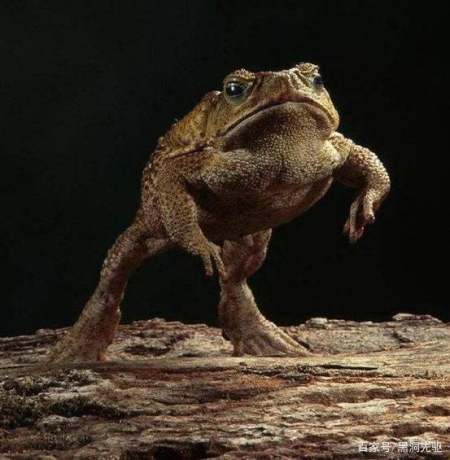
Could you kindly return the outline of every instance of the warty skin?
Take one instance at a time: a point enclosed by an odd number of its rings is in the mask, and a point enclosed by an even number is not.
[[[288,70],[255,73],[240,69],[225,77],[222,91],[209,92],[192,111],[173,125],[159,141],[154,153],[143,171],[140,205],[133,222],[118,238],[105,259],[97,288],[71,331],[55,346],[49,357],[50,362],[97,360],[105,359],[105,350],[113,339],[120,317],[120,305],[131,270],[156,253],[176,246],[201,258],[207,275],[211,276],[216,268],[219,276],[221,291],[218,309],[224,336],[232,342],[235,355],[306,355],[308,351],[260,313],[246,280],[263,264],[272,229],[301,215],[325,194],[334,180],[359,190],[343,229],[352,242],[359,240],[367,225],[375,221],[375,213],[390,189],[389,176],[381,162],[373,152],[352,142],[338,132],[339,116],[325,87],[316,64],[302,63]]]

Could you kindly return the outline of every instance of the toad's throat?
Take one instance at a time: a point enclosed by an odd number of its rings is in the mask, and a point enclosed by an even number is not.
[[[227,136],[232,136],[237,131],[265,114],[274,110],[279,107],[289,104],[293,104],[301,106],[306,106],[311,110],[312,114],[326,122],[326,124],[333,124],[332,118],[328,112],[314,100],[304,96],[298,96],[297,98],[293,98],[286,100],[279,100],[275,102],[274,101],[270,102],[265,105],[258,107],[253,111],[247,114],[242,118],[238,120],[226,127],[222,135]]]

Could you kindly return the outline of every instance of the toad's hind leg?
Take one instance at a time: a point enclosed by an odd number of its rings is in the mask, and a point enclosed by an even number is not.
[[[85,306],[78,320],[72,328],[55,346],[51,351],[47,361],[51,363],[62,362],[74,362],[104,360],[106,350],[112,341],[121,317],[120,307],[130,272],[139,265],[145,259],[170,247],[171,243],[166,239],[151,238],[148,229],[141,219],[137,218],[134,223],[119,236],[109,251],[103,265],[100,275],[100,280],[93,294]]]
[[[301,356],[309,354],[308,350],[271,322],[266,319],[259,310],[252,293],[247,283],[247,278],[256,272],[264,261],[271,232],[268,230],[244,237],[237,241],[225,241],[222,250],[222,256],[227,274],[227,280],[221,280],[221,297],[218,310],[224,336],[232,342],[234,349],[234,355],[239,356],[246,354],[262,356],[277,356],[288,355]]]

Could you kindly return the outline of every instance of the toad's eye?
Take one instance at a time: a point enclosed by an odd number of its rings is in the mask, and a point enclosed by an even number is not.
[[[235,98],[241,97],[245,90],[245,89],[244,85],[238,82],[234,81],[231,81],[226,84],[225,91],[228,97]]]
[[[315,88],[319,89],[323,88],[324,84],[324,83],[323,79],[321,75],[316,75],[313,79],[312,83]]]
[[[248,85],[245,84],[241,82],[232,80],[226,83],[225,86],[224,90],[227,97],[234,102],[240,102],[244,96]]]

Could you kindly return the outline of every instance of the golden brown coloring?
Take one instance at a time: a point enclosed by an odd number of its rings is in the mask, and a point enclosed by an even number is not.
[[[224,78],[223,90],[208,93],[190,113],[173,125],[159,141],[156,150],[143,172],[141,203],[134,222],[118,239],[105,260],[98,287],[72,330],[54,349],[50,359],[54,361],[101,359],[114,334],[120,317],[120,304],[131,269],[153,254],[173,246],[179,247],[201,258],[207,275],[212,275],[215,266],[220,276],[221,296],[219,315],[225,335],[234,345],[235,354],[276,355],[306,355],[307,350],[266,319],[258,309],[246,280],[263,263],[271,233],[271,229],[300,215],[322,197],[335,179],[346,185],[358,188],[359,193],[351,208],[344,230],[352,242],[361,237],[366,226],[374,221],[374,214],[390,189],[389,177],[381,162],[373,152],[357,145],[337,132],[339,116],[324,85],[317,65],[302,62],[289,70],[254,73],[241,68]]]

